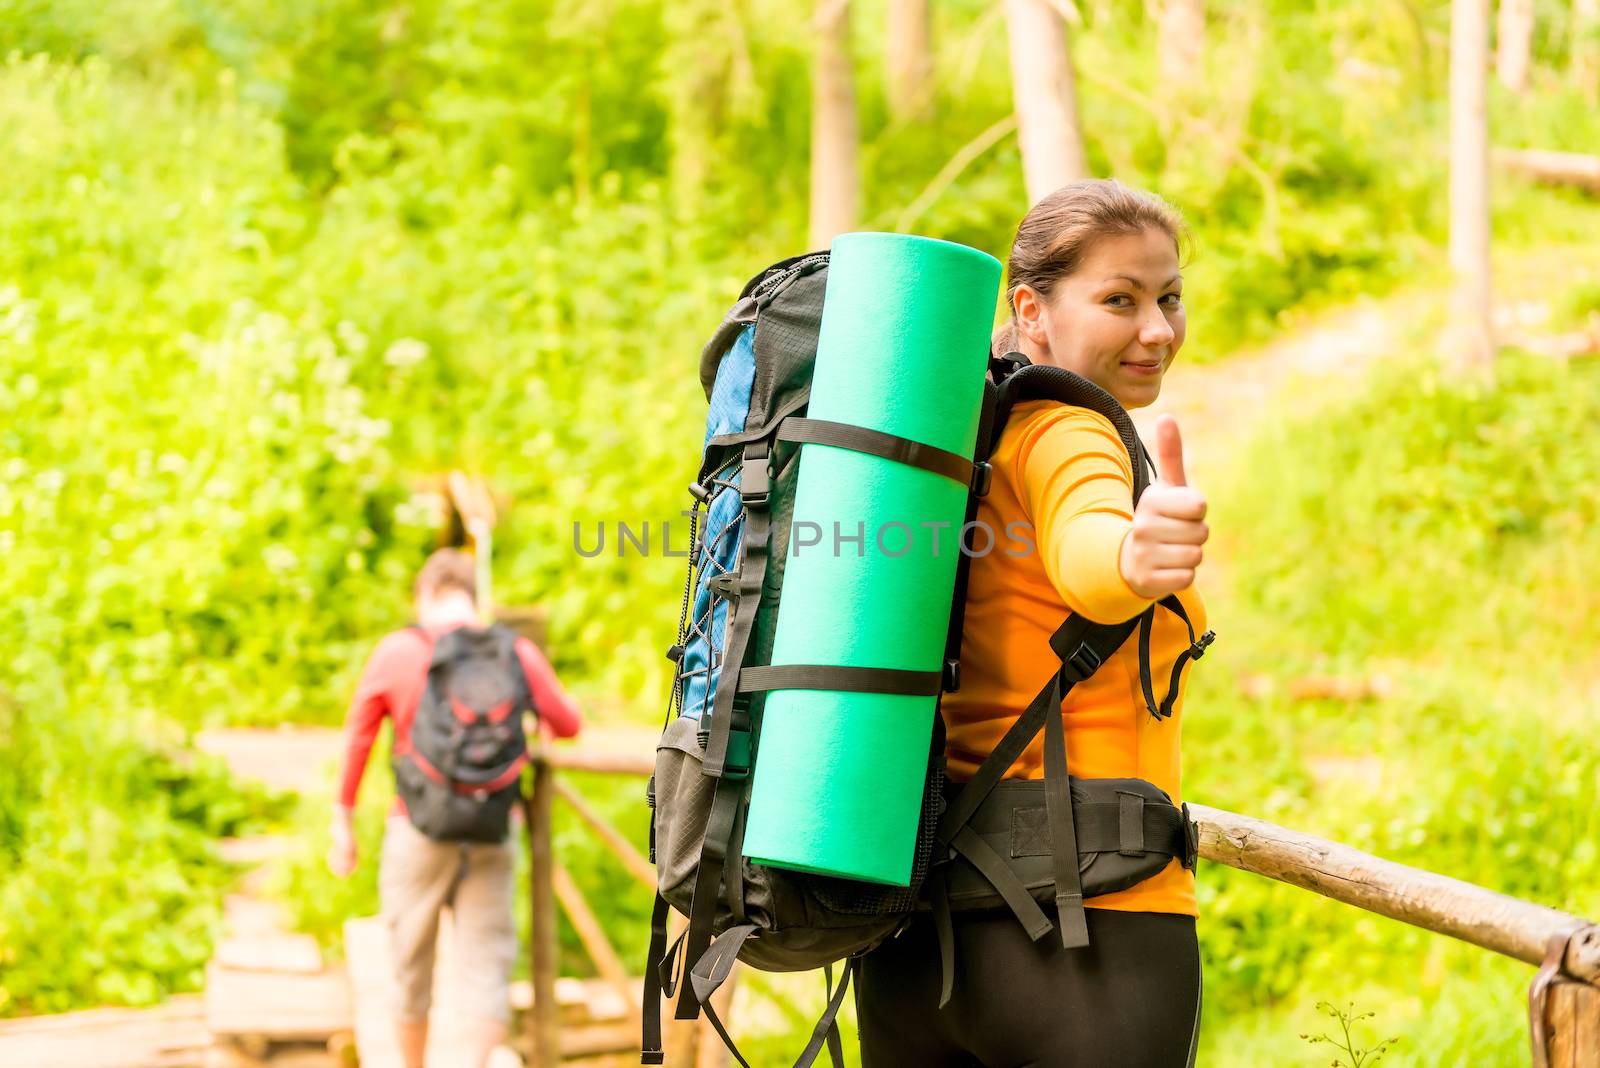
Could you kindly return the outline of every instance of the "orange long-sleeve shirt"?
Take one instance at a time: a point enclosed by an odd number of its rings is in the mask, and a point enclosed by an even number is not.
[[[992,458],[993,483],[976,516],[996,534],[994,550],[972,558],[963,637],[961,689],[943,698],[950,778],[967,780],[1059,665],[1047,641],[1071,610],[1098,622],[1117,622],[1134,616],[1152,603],[1132,592],[1119,571],[1120,548],[1131,528],[1133,475],[1129,459],[1110,421],[1095,412],[1047,401],[1017,404]],[[1170,719],[1158,721],[1146,710],[1140,683],[1137,639],[1130,640],[1089,679],[1075,686],[1061,705],[1071,774],[1082,778],[1137,777],[1152,782],[1180,804],[1180,737],[1184,703],[1180,694]],[[1159,874],[1127,890],[1086,900],[1087,907],[1197,915],[1193,876],[1175,860]],[[1156,609],[1149,653],[1156,700],[1164,699],[1175,659],[1189,644],[1188,628],[1173,613]],[[1042,735],[1019,758],[1007,778],[1042,779]],[[1193,587],[1178,596],[1199,634],[1207,627],[1204,605]],[[974,548],[983,550],[984,536],[977,534]]]

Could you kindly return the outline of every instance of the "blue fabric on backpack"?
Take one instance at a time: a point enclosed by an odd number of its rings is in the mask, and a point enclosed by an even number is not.
[[[737,458],[711,476],[715,491],[704,516],[704,546],[715,565],[703,564],[699,570],[690,611],[691,622],[710,616],[707,635],[691,632],[680,667],[684,687],[680,714],[698,720],[710,704],[721,669],[720,654],[728,609],[726,598],[717,598],[714,605],[706,582],[717,575],[732,571],[737,562],[743,523],[743,511],[738,487],[740,466]],[[743,430],[747,419],[755,370],[754,339],[756,324],[749,325],[738,336],[719,366],[712,392],[703,447],[714,436]],[[719,654],[714,663],[711,653],[714,648]]]

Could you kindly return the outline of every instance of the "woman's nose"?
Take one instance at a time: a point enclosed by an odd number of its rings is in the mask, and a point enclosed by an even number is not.
[[[1142,344],[1148,347],[1157,347],[1170,344],[1175,337],[1175,332],[1164,314],[1159,308],[1145,315],[1141,324],[1139,339]]]

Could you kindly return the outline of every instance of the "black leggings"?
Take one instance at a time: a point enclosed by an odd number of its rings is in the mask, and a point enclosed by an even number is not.
[[[955,914],[956,967],[953,998],[942,1011],[937,1006],[941,977],[937,939],[930,917],[920,915],[908,930],[866,955],[856,996],[863,1068],[1180,1068],[1191,1065],[1198,1033],[1201,972],[1194,918],[1175,914],[1121,912],[1091,908],[1087,910],[1090,946],[1066,951],[1053,930],[1034,944],[1009,911]]]

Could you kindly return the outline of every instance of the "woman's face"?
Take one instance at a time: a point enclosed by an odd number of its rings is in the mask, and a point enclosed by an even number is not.
[[[1127,410],[1148,406],[1157,399],[1164,375],[1185,340],[1186,314],[1181,298],[1182,281],[1173,240],[1161,230],[1148,228],[1138,234],[1100,238],[1091,245],[1076,271],[1058,282],[1047,300],[1029,286],[1019,286],[1013,297],[1019,344],[1031,361],[1064,367],[1102,386]]]

